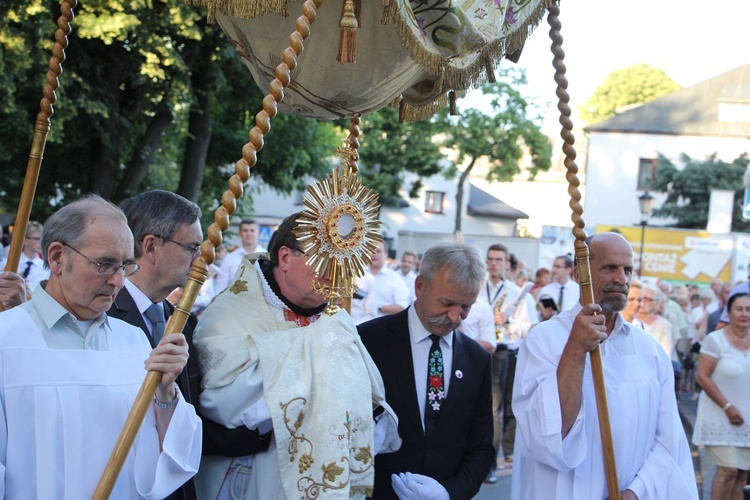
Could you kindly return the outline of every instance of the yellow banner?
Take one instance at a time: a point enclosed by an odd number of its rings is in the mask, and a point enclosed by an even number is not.
[[[710,283],[714,278],[729,283],[731,276],[731,262],[733,254],[733,241],[731,235],[714,235],[706,231],[662,228],[647,226],[642,234],[642,227],[601,225],[596,228],[598,233],[614,230],[618,231],[633,245],[636,277],[640,266],[641,240],[643,235],[643,276],[683,283],[691,282],[702,283]]]

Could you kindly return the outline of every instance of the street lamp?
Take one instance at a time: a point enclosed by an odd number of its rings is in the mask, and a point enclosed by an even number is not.
[[[648,225],[648,221],[653,211],[653,207],[654,199],[646,189],[643,194],[638,197],[639,204],[641,215],[641,226],[642,230],[641,232],[640,255],[640,262],[638,274],[639,279],[641,278],[644,261],[643,256],[646,226]]]

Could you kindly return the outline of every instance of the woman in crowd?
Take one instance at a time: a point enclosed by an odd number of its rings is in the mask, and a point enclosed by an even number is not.
[[[699,400],[693,440],[695,445],[705,445],[706,456],[718,466],[712,485],[711,499],[742,499],[750,465],[750,428],[744,419],[744,415],[750,415],[750,393],[747,389],[747,381],[750,374],[750,294],[740,292],[728,300],[729,325],[708,335],[702,345],[698,362],[697,381],[703,389]]]

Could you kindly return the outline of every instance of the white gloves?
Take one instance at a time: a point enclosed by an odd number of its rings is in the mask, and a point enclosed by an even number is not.
[[[433,478],[424,475],[408,473],[393,474],[391,477],[393,488],[400,500],[450,500],[449,494],[443,486]]]
[[[240,419],[247,428],[251,430],[257,429],[262,436],[272,430],[273,426],[270,411],[263,396],[258,401],[241,413]]]

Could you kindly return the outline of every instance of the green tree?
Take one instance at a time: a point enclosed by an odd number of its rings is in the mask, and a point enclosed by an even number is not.
[[[679,89],[679,85],[666,75],[664,70],[652,67],[645,64],[638,64],[612,72],[585,103],[579,109],[581,118],[587,123],[593,123],[614,116],[619,108],[630,105],[649,102],[659,98]]]
[[[673,227],[696,229],[706,229],[708,221],[708,209],[711,191],[717,189],[735,191],[735,200],[732,218],[732,231],[750,232],[750,223],[742,218],[742,213],[744,194],[743,176],[750,161],[750,156],[746,153],[729,163],[719,160],[715,154],[701,161],[683,155],[681,159],[685,166],[680,170],[668,159],[660,155],[657,164],[657,174],[653,189],[667,194],[667,199],[661,207],[654,210],[654,216],[676,219]]]
[[[205,211],[212,210],[232,171],[226,167],[238,160],[257,111],[261,109],[261,96],[246,68],[218,26],[205,23],[205,11],[178,0],[91,0],[78,5],[56,108],[32,216],[42,220],[59,204],[76,198],[86,191],[95,191],[116,201],[148,188],[169,189],[199,202]],[[0,15],[0,98],[4,100],[0,112],[0,192],[7,207],[12,210],[17,205],[46,69],[59,9],[57,0],[19,0]],[[319,174],[328,164],[326,160],[340,140],[337,127],[297,117],[275,117],[266,145],[253,172],[275,188],[286,192],[299,184],[305,173]]]
[[[489,169],[487,175],[488,181],[507,182],[522,171],[519,162],[525,152],[529,154],[531,159],[529,174],[532,180],[537,173],[550,168],[552,151],[549,139],[542,133],[539,125],[541,121],[540,117],[532,116],[529,104],[520,91],[525,83],[525,72],[505,70],[500,76],[497,83],[487,84],[482,87],[482,93],[492,96],[490,115],[471,108],[460,113],[457,117],[448,116],[445,110],[440,113],[442,136],[442,145],[453,149],[459,165],[466,165],[459,176],[456,203],[457,209],[455,223],[455,232],[461,231],[464,184],[478,161],[485,161]]]
[[[429,177],[441,173],[448,176],[454,175],[455,168],[447,164],[438,144],[432,140],[441,128],[432,120],[398,123],[398,109],[387,107],[374,113],[364,116],[361,123],[362,135],[360,139],[360,175],[364,184],[379,193],[381,205],[397,207],[402,198],[401,193],[404,188],[410,198],[417,197],[422,186],[421,178]],[[408,186],[404,185],[404,172],[415,173],[419,178]]]

